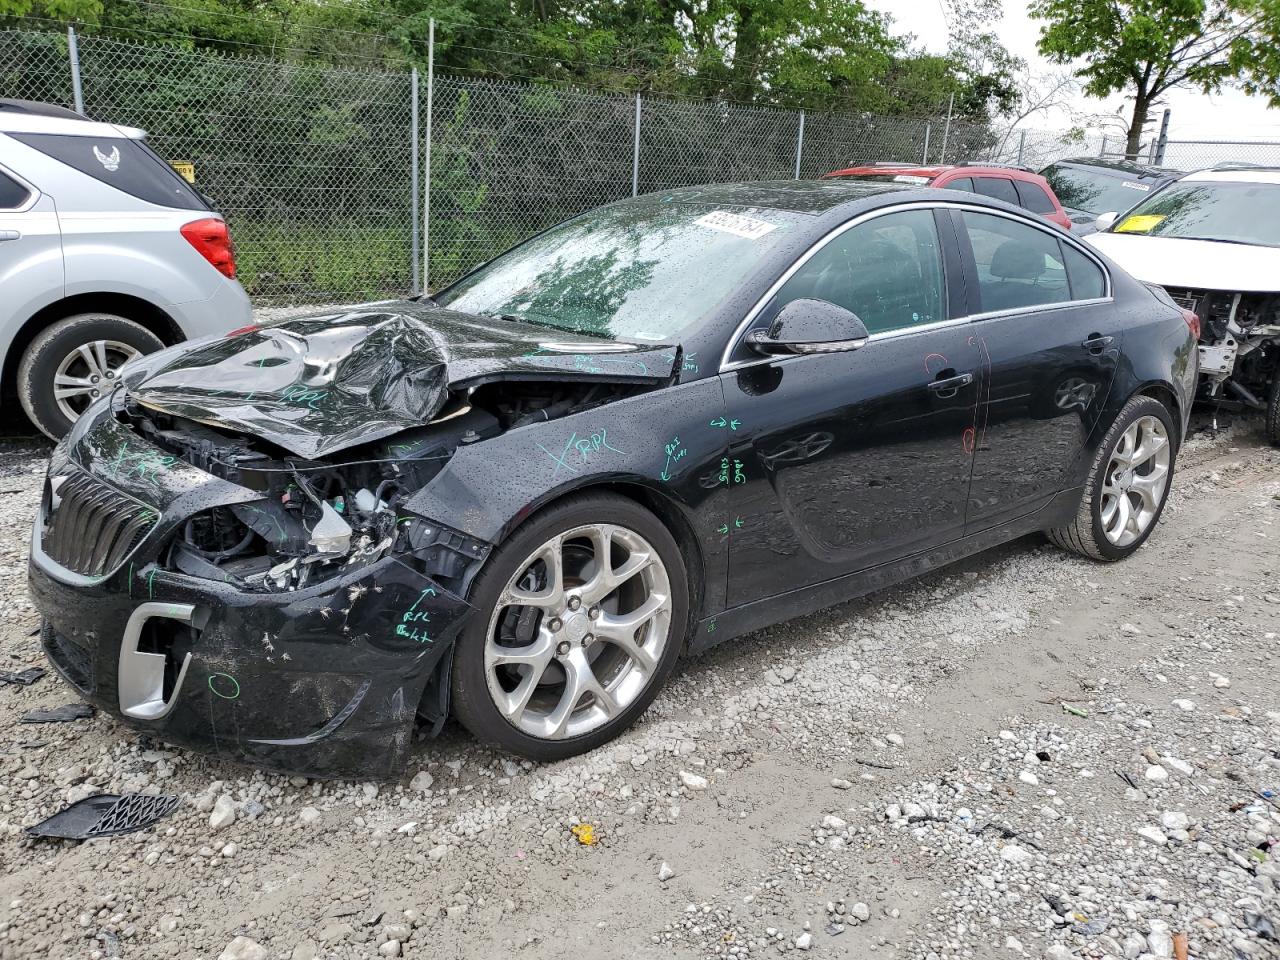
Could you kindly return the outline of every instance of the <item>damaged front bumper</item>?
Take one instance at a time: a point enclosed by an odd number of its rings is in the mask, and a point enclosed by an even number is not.
[[[33,531],[29,571],[31,595],[43,618],[42,643],[56,671],[87,699],[118,718],[161,739],[283,771],[325,776],[393,777],[405,766],[423,693],[432,679],[443,683],[451,644],[471,611],[466,602],[401,557],[392,554],[303,588],[277,592],[257,592],[168,569],[160,562],[168,540],[189,515],[208,506],[211,496],[193,489],[192,468],[174,464],[180,475],[157,486],[149,503],[156,520],[128,551],[118,551],[100,575],[78,573],[50,555],[54,545],[46,542],[49,490]],[[136,497],[138,490],[109,483],[80,464],[65,467],[101,494],[78,493],[82,510],[101,509],[113,495]],[[215,498],[236,499],[238,488],[210,477]],[[101,537],[111,523],[85,523],[84,537]],[[86,541],[82,556],[96,555],[97,547]]]

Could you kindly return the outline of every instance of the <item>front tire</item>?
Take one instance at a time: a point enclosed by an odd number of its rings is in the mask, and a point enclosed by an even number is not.
[[[1166,407],[1152,397],[1135,396],[1128,401],[1100,443],[1087,478],[1078,513],[1070,524],[1047,531],[1048,538],[1060,547],[1096,560],[1112,562],[1127,558],[1143,544],[1159,520],[1167,500],[1173,474],[1176,451],[1174,419]]]
[[[569,498],[530,519],[494,553],[476,580],[472,594],[476,615],[457,641],[452,672],[452,707],[455,717],[478,738],[534,761],[553,761],[581,754],[614,738],[634,722],[649,705],[673,669],[688,626],[688,578],[679,547],[663,523],[636,502],[612,494],[590,493]]]
[[[20,402],[29,419],[43,433],[53,439],[61,438],[85,409],[100,396],[109,393],[122,366],[134,357],[161,349],[163,344],[155,335],[138,323],[114,314],[94,312],[67,317],[54,323],[37,335],[24,351],[18,368],[17,385]]]

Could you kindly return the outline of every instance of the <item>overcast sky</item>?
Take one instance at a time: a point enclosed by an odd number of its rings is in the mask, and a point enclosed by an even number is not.
[[[1210,97],[1191,90],[1175,90],[1166,95],[1171,112],[1170,136],[1176,139],[1280,139],[1280,110],[1268,109],[1265,100],[1232,90]],[[939,0],[866,0],[868,6],[889,14],[894,18],[898,32],[915,35],[918,45],[931,52],[944,52],[947,45],[947,27]],[[1037,71],[1054,69],[1035,51],[1040,25],[1028,15],[1025,0],[1004,0],[1005,17],[997,29],[1000,38],[1010,51],[1027,60]],[[1127,117],[1130,105],[1118,96],[1103,101],[1079,97],[1077,109],[1087,113],[1114,112],[1122,106]],[[1047,128],[1067,126],[1067,117],[1038,118],[1028,123],[1033,126]]]

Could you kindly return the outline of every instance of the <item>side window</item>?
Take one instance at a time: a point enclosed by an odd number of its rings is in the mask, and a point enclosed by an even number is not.
[[[1020,205],[1033,212],[1040,214],[1054,214],[1056,210],[1051,199],[1040,185],[1032,182],[1022,181],[1013,181],[1015,188],[1020,199]]]
[[[982,312],[992,312],[1068,301],[1072,299],[1060,241],[1047,232],[1006,217],[964,211],[963,217],[976,262]]]
[[[112,138],[99,140],[86,136],[36,133],[11,133],[13,138],[93,178],[146,202],[178,209],[207,210],[208,206],[197,192],[143,142],[127,138]]]
[[[1065,262],[1071,289],[1072,299],[1077,300],[1100,298],[1105,294],[1105,277],[1102,270],[1091,259],[1068,244],[1062,244],[1065,251]]]
[[[1017,205],[1019,201],[1011,180],[1006,178],[988,177],[974,177],[975,193]]]
[[[951,180],[942,188],[970,192],[974,192],[974,186],[972,178],[966,177],[962,177]]]
[[[30,194],[27,188],[23,186],[4,173],[0,171],[0,210],[13,210],[23,205],[27,200]]]
[[[762,315],[771,319],[789,301],[806,298],[829,301],[856,313],[871,334],[945,320],[945,291],[941,254],[932,211],[912,210],[880,216],[852,228],[830,241],[785,282]]]

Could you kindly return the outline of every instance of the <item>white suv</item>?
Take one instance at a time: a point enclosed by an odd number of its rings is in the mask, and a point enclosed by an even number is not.
[[[93,399],[107,390],[127,360],[188,338],[226,332],[252,322],[251,304],[235,277],[234,253],[225,222],[183,178],[146,146],[143,130],[90,121],[62,107],[0,98],[0,390],[7,399],[16,395],[33,424],[50,437],[60,437]]]
[[[1098,219],[1103,230],[1086,238],[1138,279],[1163,286],[1175,302],[1199,315],[1200,323],[1199,366],[1202,379],[1199,396],[1217,405],[1251,408],[1265,412],[1265,429],[1270,441],[1280,446],[1280,169],[1232,164],[1192,173],[1154,193],[1119,217],[1109,212]]]

